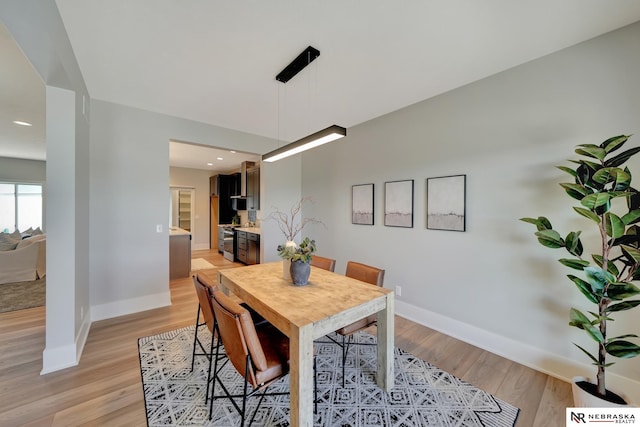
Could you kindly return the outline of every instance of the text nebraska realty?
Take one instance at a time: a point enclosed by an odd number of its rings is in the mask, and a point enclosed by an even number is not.
[[[634,414],[617,413],[591,413],[587,414],[581,413],[576,413],[572,412],[571,415],[572,421],[579,423],[596,422],[609,422],[617,424],[636,424],[636,419]],[[586,414],[586,420],[584,419]]]

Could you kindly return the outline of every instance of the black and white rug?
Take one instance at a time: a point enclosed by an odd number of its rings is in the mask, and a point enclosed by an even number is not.
[[[376,386],[376,346],[351,346],[347,360],[346,383],[342,388],[341,348],[332,343],[316,343],[317,359],[318,412],[315,417],[314,426],[471,426],[514,427],[519,409],[437,368],[400,349],[395,348],[395,387],[388,394]],[[212,419],[208,421],[208,406],[204,406],[208,362],[205,357],[197,357],[194,372],[190,371],[194,330],[193,326],[139,339],[138,344],[148,426],[202,426],[229,427],[239,425],[240,418],[227,399],[216,399]],[[289,395],[266,397],[254,422],[253,426],[289,426]],[[235,381],[235,387],[241,387],[243,380],[228,363],[221,375],[226,386]],[[270,387],[269,391],[288,391],[289,383],[287,375]],[[357,333],[357,341],[375,343],[376,337],[365,333]],[[259,397],[248,399],[248,414],[252,414]],[[207,330],[199,336],[210,336]]]

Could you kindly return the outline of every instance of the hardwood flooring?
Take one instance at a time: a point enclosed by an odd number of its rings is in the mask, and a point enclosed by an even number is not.
[[[137,350],[137,338],[194,324],[197,307],[197,300],[190,277],[171,281],[172,306],[93,323],[79,366],[40,376],[45,338],[45,308],[41,307],[0,314],[0,426],[145,426],[146,421]],[[565,407],[572,405],[569,384],[472,346],[400,317],[396,317],[396,345],[456,376],[520,408],[517,427],[544,427],[564,426]],[[191,257],[204,259],[217,266],[229,268],[239,265],[223,259],[216,251],[194,251]]]

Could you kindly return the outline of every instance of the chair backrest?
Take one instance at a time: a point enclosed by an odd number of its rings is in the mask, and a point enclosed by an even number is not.
[[[385,270],[381,269],[357,262],[349,261],[347,264],[345,275],[349,277],[357,279],[362,281],[368,283],[378,286],[382,286],[383,284]]]
[[[193,281],[202,314],[209,330],[213,333],[214,331],[214,314],[211,302],[211,296],[217,289],[217,285],[213,284],[204,274],[198,274],[193,276]]]
[[[336,260],[316,255],[313,255],[311,261],[311,265],[320,268],[333,272],[334,272],[335,268]]]
[[[249,369],[249,377],[247,381],[254,387],[258,386],[254,370],[267,370],[267,361],[249,311],[238,304],[221,292],[215,292],[211,300],[218,327],[218,331],[228,357],[240,375],[245,376],[246,371],[247,355],[251,355],[251,360],[254,369]]]

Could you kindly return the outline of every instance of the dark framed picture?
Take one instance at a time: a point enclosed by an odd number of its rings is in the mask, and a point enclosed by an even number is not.
[[[458,231],[465,231],[466,227],[466,207],[465,203],[466,193],[466,175],[455,175],[427,179],[427,229]]]
[[[413,228],[413,198],[414,180],[404,180],[402,181],[395,181],[385,182],[385,202],[384,225],[387,226]]]
[[[352,224],[367,225],[374,225],[374,184],[360,184],[352,186]]]

